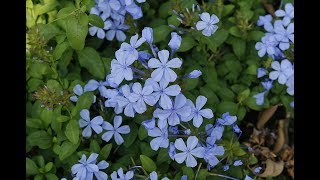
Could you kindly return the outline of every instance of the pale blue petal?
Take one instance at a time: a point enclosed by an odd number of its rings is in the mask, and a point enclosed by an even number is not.
[[[113,127],[109,122],[105,121],[104,121],[102,125],[103,129],[108,130],[110,131],[114,129]]]
[[[105,168],[109,167],[109,163],[104,160],[103,160],[101,161],[100,161],[97,165],[99,169],[107,169]]]
[[[104,180],[108,179],[108,176],[105,172],[101,171],[97,171],[99,172],[94,172],[94,174],[97,179],[98,180]]]
[[[203,119],[201,115],[199,114],[198,114],[194,116],[193,121],[193,125],[198,128],[200,127],[203,121]]]
[[[200,17],[204,22],[209,23],[210,21],[210,14],[207,12],[203,12],[205,13],[200,14]]]
[[[195,167],[197,165],[197,161],[196,160],[191,154],[187,154],[186,162],[186,166],[189,167]]]
[[[155,81],[159,82],[160,81],[162,77],[164,72],[163,69],[159,68],[155,70],[151,73],[152,80],[153,79]]]
[[[117,145],[119,145],[123,143],[124,141],[124,140],[121,135],[117,132],[114,133],[114,138]]]
[[[93,163],[95,164],[96,162],[96,160],[99,155],[97,153],[93,153],[88,157],[87,162],[88,164]],[[95,167],[94,168],[95,170]]]
[[[177,149],[181,151],[187,151],[188,150],[186,145],[185,144],[185,143],[182,138],[179,138],[175,140],[175,144],[174,144]]]
[[[189,152],[194,156],[199,158],[203,158],[204,156],[205,148],[203,147],[198,147],[194,149]]]
[[[70,99],[72,102],[77,102],[78,98],[77,96],[71,96]]]
[[[177,68],[181,67],[182,63],[182,62],[179,58],[175,58],[167,62],[167,67],[173,68]]]
[[[159,105],[164,109],[171,109],[172,107],[172,102],[170,98],[170,97],[165,94],[163,94],[160,96],[160,100]]]
[[[214,118],[212,117],[214,116],[213,113],[211,109],[202,109],[204,110],[200,110],[199,113],[200,115],[208,119]]]
[[[80,119],[79,122],[79,126],[82,128],[88,125],[89,122],[82,119]]]
[[[87,121],[90,121],[90,116],[89,118],[90,113],[89,112],[87,109],[84,109],[80,111],[80,114],[81,118]]]
[[[158,56],[160,61],[162,64],[166,64],[168,60],[169,56],[169,51],[167,50],[162,50],[158,52]]]
[[[123,134],[127,134],[130,133],[130,127],[128,125],[124,125],[124,126],[119,127],[116,131],[119,133]]]
[[[151,68],[157,68],[161,67],[161,64],[159,60],[154,58],[151,58],[148,62],[148,67]]]
[[[87,126],[82,132],[82,136],[85,137],[91,137],[92,133],[91,127],[89,126]]]
[[[117,129],[122,123],[122,117],[120,116],[115,116],[114,119],[114,128]]]
[[[83,87],[82,89],[81,85],[77,84],[78,85],[74,86],[73,91],[75,94],[79,96],[83,94]]]
[[[150,143],[151,149],[153,149],[155,151],[157,151],[159,149],[162,139],[162,137],[158,137],[154,138],[153,141],[152,139]]]
[[[192,150],[193,149],[197,146],[198,142],[198,138],[194,136],[190,136],[189,138],[188,136],[187,142],[187,146],[188,150]]]
[[[170,96],[177,96],[181,91],[181,89],[179,85],[172,85],[163,90],[165,94],[169,95]]]
[[[172,126],[178,125],[180,123],[180,119],[177,114],[178,113],[173,112],[175,113],[171,113],[171,114],[168,118],[168,124]]]
[[[185,161],[185,160],[187,157],[187,153],[185,152],[181,152],[183,153],[178,153],[174,155],[174,157],[175,161],[179,163],[180,164]]]
[[[107,40],[112,41],[114,39],[116,31],[114,30],[109,30],[106,34],[106,38]]]
[[[101,138],[105,141],[107,142],[110,141],[111,138],[113,137],[114,131],[108,131],[104,133]]]
[[[126,35],[124,34],[125,33],[119,30],[116,31],[116,36],[117,40],[121,42],[125,40],[126,39]]]
[[[84,92],[93,91],[97,89],[99,85],[99,83],[95,80],[89,80],[89,81],[84,87]]]

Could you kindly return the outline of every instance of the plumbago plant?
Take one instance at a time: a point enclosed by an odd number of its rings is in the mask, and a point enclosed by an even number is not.
[[[240,124],[245,124],[252,110],[261,111],[276,105],[283,104],[287,113],[293,117],[293,4],[274,1],[278,8],[273,17],[264,9],[265,4],[259,0],[241,0],[198,2],[194,0],[77,0],[73,1],[51,0],[36,1],[26,0],[27,18],[26,72],[27,76],[26,133],[26,171],[27,179],[76,179],[83,180],[100,179],[180,179],[259,179],[261,174],[267,174],[271,170],[260,163],[252,149],[241,143],[242,132]],[[261,78],[268,75],[268,79]]]

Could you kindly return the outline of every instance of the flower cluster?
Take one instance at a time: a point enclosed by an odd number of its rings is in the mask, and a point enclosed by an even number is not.
[[[258,26],[263,26],[266,31],[267,31],[264,37],[262,37],[261,42],[257,42],[255,47],[258,50],[258,54],[261,58],[267,54],[273,60],[271,64],[272,69],[269,74],[266,68],[258,68],[257,77],[260,78],[264,76],[268,74],[270,76],[264,80],[266,81],[261,83],[265,90],[262,92],[255,95],[254,96],[258,105],[262,105],[264,102],[264,98],[267,93],[272,87],[272,83],[277,80],[279,84],[288,86],[286,90],[289,95],[294,96],[294,65],[293,63],[286,54],[293,53],[294,37],[294,22],[292,22],[294,17],[294,6],[290,3],[285,4],[285,10],[278,9],[274,14],[279,18],[283,18],[275,20],[273,24],[272,21],[273,19],[271,15],[260,16],[260,17],[257,23]]]
[[[110,41],[111,41],[116,37],[117,40],[122,42],[126,39],[126,35],[123,31],[129,30],[129,26],[125,22],[125,17],[128,12],[131,15],[133,19],[140,19],[143,15],[141,7],[136,4],[134,0],[95,0],[95,6],[91,9],[90,13],[100,16],[104,23],[104,27],[102,28],[97,27],[93,26],[89,28],[89,34],[92,36],[96,35],[100,40],[105,38]],[[135,0],[139,3],[145,2],[145,0]]]

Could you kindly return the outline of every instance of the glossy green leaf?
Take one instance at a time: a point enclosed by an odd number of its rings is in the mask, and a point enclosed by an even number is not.
[[[154,163],[152,159],[144,155],[140,155],[140,160],[142,164],[142,167],[148,172],[156,171],[157,167],[155,163]]]

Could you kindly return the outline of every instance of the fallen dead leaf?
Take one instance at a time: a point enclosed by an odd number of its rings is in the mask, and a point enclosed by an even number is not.
[[[282,149],[284,144],[286,140],[285,139],[285,129],[284,131],[285,125],[285,120],[279,120],[278,129],[278,137],[276,141],[275,145],[273,149],[273,153],[277,153]]]
[[[279,105],[276,105],[272,106],[268,109],[265,110],[261,112],[258,118],[257,127],[258,129],[262,129],[264,126],[270,119],[272,117],[276,111]]]
[[[283,161],[275,162],[270,159],[267,159],[266,162],[266,167],[265,171],[261,174],[258,176],[263,177],[274,177],[280,175],[284,168],[284,163]]]

